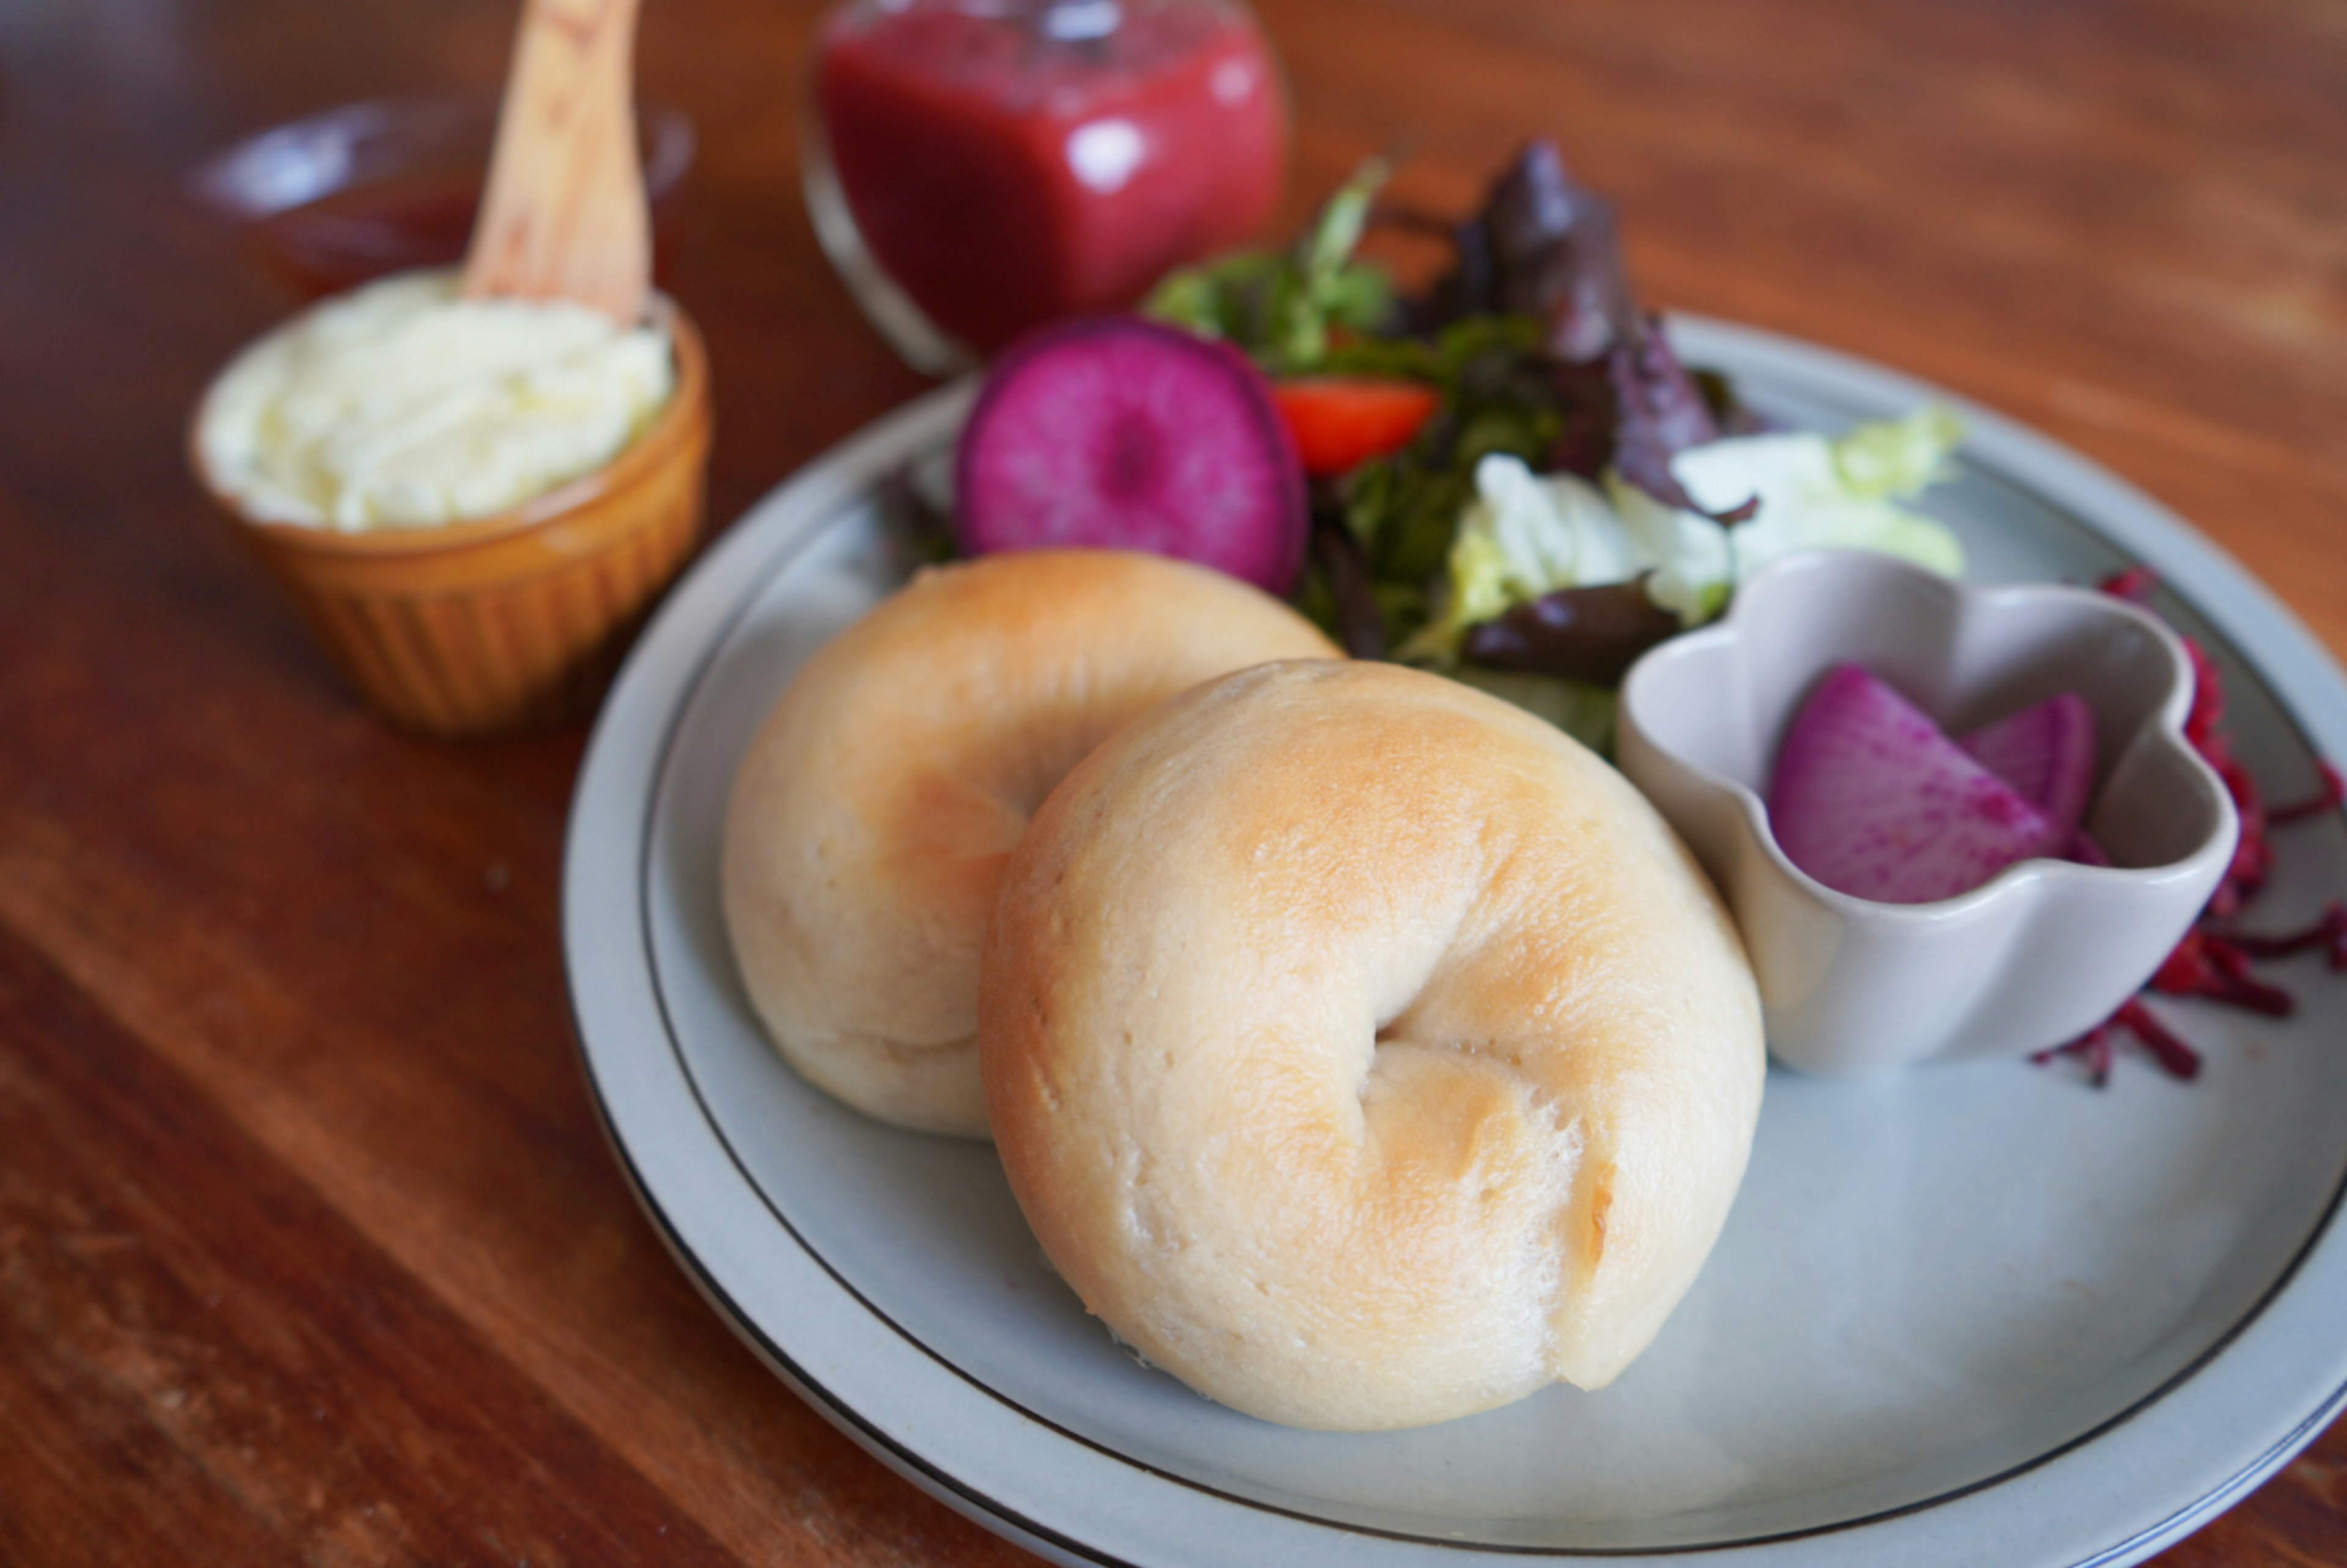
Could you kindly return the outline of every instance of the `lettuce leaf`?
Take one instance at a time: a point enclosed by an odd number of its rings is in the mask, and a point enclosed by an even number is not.
[[[1952,474],[1952,457],[1963,435],[1963,422],[1952,412],[1937,405],[1927,405],[1899,420],[1862,424],[1832,443],[1835,465],[1845,487],[1852,496],[1878,498],[1909,497]]]
[[[1443,661],[1454,658],[1466,630],[1561,588],[1627,580],[1637,568],[1622,519],[1596,487],[1569,474],[1535,476],[1522,458],[1503,453],[1484,456],[1473,469],[1476,496],[1460,515],[1447,561],[1445,585],[1434,616],[1399,651],[1399,658]]]
[[[1783,555],[1812,547],[1870,549],[1902,558],[1945,575],[1962,574],[1963,548],[1946,527],[1895,504],[1946,475],[1963,427],[1945,409],[1925,408],[1901,420],[1862,425],[1838,439],[1806,432],[1727,437],[1680,451],[1671,471],[1700,509],[1674,507],[1611,470],[1602,489],[1567,474],[1536,475],[1517,456],[1487,456],[1474,468],[1476,497],[1461,512],[1434,616],[1399,656],[1440,662],[1456,659],[1467,630],[1559,589],[1623,582],[1645,573],[1647,596],[1691,627],[1719,614],[1737,584]],[[1750,520],[1730,529],[1706,513],[1730,509],[1758,497]]]
[[[1370,159],[1327,200],[1311,228],[1286,251],[1239,251],[1167,273],[1143,303],[1143,313],[1202,336],[1233,342],[1271,374],[1298,374],[1322,369],[1333,342],[1343,336],[1374,333],[1387,324],[1396,307],[1389,280],[1381,269],[1353,259],[1376,193],[1389,176],[1383,162]]]
[[[1700,507],[1712,511],[1757,496],[1759,504],[1750,520],[1727,532],[1699,515],[1665,507],[1637,487],[1614,481],[1608,487],[1642,557],[1655,567],[1649,595],[1692,624],[1718,613],[1734,587],[1780,557],[1804,548],[1834,548],[1879,550],[1950,577],[1961,575],[1965,559],[1960,543],[1946,527],[1897,505],[1945,475],[1962,434],[1962,424],[1945,410],[1926,407],[1901,420],[1861,425],[1838,439],[1813,433],[1781,433],[1724,439],[1681,452],[1673,460],[1673,472]]]

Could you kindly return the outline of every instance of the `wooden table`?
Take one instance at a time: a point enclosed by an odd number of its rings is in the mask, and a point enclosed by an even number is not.
[[[499,80],[511,10],[471,0],[58,1],[0,8],[0,1563],[979,1563],[1024,1559],[871,1461],[760,1369],[665,1257],[602,1143],[573,1057],[557,938],[558,850],[584,728],[472,746],[405,739],[355,706],[268,586],[207,518],[180,458],[182,421],[226,354],[289,306],[172,188],[196,154],[294,114],[367,95]],[[1527,131],[1547,131],[1625,209],[1629,250],[1650,297],[1849,348],[1952,386],[2072,442],[2188,515],[2272,584],[2335,650],[2347,633],[2347,24],[2330,0],[1266,0],[1301,114],[1301,190],[1320,191],[1366,149],[1413,149],[1406,192],[1460,202]],[[918,388],[856,318],[818,253],[796,195],[794,109],[814,7],[773,0],[653,0],[642,25],[642,88],[687,107],[704,137],[672,281],[712,339],[720,421],[712,507],[725,520],[799,463]],[[2161,1560],[2180,1568],[2347,1562],[2347,1429],[2340,1429],[2239,1509]]]

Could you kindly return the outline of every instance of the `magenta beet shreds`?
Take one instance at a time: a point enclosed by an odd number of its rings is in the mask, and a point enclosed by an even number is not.
[[[1309,528],[1303,472],[1260,371],[1237,350],[1133,317],[1103,317],[1058,326],[1020,341],[993,364],[961,440],[958,466],[958,532],[968,554],[1045,547],[1142,549],[1214,568],[1279,596],[1290,589],[1302,561]]]
[[[2196,676],[2193,698],[2184,730],[2188,743],[2217,771],[2236,807],[2241,828],[2236,852],[2206,909],[2152,977],[2147,989],[2165,995],[2211,1001],[2276,1018],[2291,1017],[2297,1004],[2291,993],[2252,974],[2255,962],[2320,950],[2333,972],[2347,970],[2347,904],[2332,899],[2311,923],[2292,930],[2253,934],[2229,924],[2261,891],[2274,860],[2269,828],[2330,816],[2347,800],[2347,784],[2329,761],[2317,759],[2320,786],[2312,796],[2280,807],[2265,805],[2262,790],[2234,754],[2223,723],[2224,692],[2219,669],[2194,640],[2178,633]],[[2188,1081],[2199,1071],[2200,1055],[2137,999],[2130,999],[2108,1020],[2072,1041],[2037,1053],[2032,1060],[2043,1063],[2068,1056],[2083,1060],[2097,1087],[2108,1081],[2117,1038],[2134,1039],[2169,1075]],[[2103,591],[2153,610],[2154,580],[2147,569],[2132,567],[2103,581]]]
[[[1842,664],[1821,678],[1792,722],[1778,755],[1767,801],[1771,828],[1788,858],[1807,874],[1837,891],[1885,903],[1916,904],[1954,897],[1981,886],[2018,860],[2056,853],[2070,833],[1967,753],[1901,694],[1859,664]]]

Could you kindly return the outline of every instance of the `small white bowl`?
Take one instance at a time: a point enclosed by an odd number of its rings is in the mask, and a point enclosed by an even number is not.
[[[1759,982],[1769,1048],[1781,1061],[1812,1072],[1850,1073],[1945,1058],[2025,1055],[2076,1038],[2138,989],[2200,912],[2235,850],[2239,820],[2224,784],[2183,738],[2195,678],[2181,643],[2157,618],[2106,594],[2061,586],[1970,587],[1875,553],[1818,550],[1784,559],[1743,585],[1723,621],[1665,643],[1636,662],[1621,689],[1620,764],[1687,842],[1732,906]],[[2086,826],[2116,864],[2103,867],[2049,859],[2025,860],[1963,896],[1926,904],[1893,906],[1834,891],[1791,865],[1771,833],[1762,800],[1779,739],[1815,681],[1841,661],[1857,661],[1890,682],[1956,734],[2069,690],[2087,701],[2096,722],[2096,783]]]

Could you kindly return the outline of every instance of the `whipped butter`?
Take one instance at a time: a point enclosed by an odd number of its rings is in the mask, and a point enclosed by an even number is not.
[[[197,440],[210,476],[251,518],[350,532],[429,527],[498,512],[598,468],[639,436],[672,394],[675,367],[666,334],[650,326],[625,329],[582,305],[512,300],[459,301],[453,271],[395,275],[323,302],[247,348],[211,387],[199,422]]]

